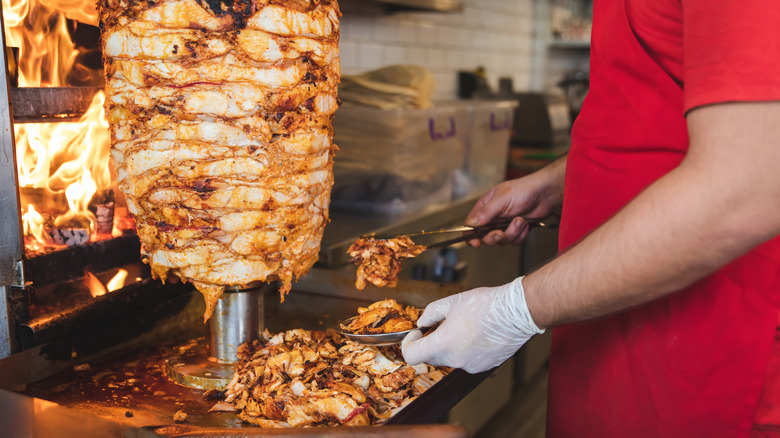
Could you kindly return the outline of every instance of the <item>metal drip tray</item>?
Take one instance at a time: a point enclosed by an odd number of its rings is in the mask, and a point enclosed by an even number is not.
[[[183,428],[189,436],[224,436],[276,434],[276,432],[242,424],[233,413],[207,412],[217,402],[206,397],[204,391],[176,384],[165,375],[165,361],[173,355],[205,348],[209,340],[190,328],[177,335],[174,331],[150,331],[150,341],[143,345],[118,349],[90,358],[75,355],[61,371],[46,376],[32,377],[26,386],[14,389],[22,394],[55,403],[78,412],[95,415],[127,427],[142,428],[164,435],[178,435]],[[366,301],[293,291],[282,305],[275,294],[268,294],[266,321],[269,331],[278,332],[292,328],[323,329],[336,326],[337,322],[352,314],[358,306],[366,305]],[[415,425],[435,423],[443,417],[452,407],[485,379],[489,373],[472,375],[459,370],[455,370],[395,415],[386,425]],[[0,373],[17,382],[25,379],[10,375],[9,370],[38,369],[40,364],[31,363],[42,359],[38,356],[18,368],[20,358],[12,357],[0,360]],[[183,314],[200,317],[203,307],[202,298],[194,291],[188,310]],[[176,423],[172,417],[179,409],[188,414],[184,423]],[[351,428],[336,428],[347,435],[362,436]],[[188,339],[180,337],[188,333],[197,335]],[[179,325],[174,317],[169,326]]]

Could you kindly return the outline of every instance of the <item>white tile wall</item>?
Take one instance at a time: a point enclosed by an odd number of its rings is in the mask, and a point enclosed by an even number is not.
[[[500,76],[513,78],[515,90],[532,89],[533,62],[540,60],[534,50],[534,2],[541,0],[463,0],[465,7],[461,13],[407,12],[384,14],[379,7],[357,0],[342,3],[343,15],[341,22],[341,63],[343,74],[354,74],[397,63],[416,64],[431,70],[436,79],[435,99],[451,99],[457,96],[457,71],[462,70],[473,70],[480,65],[486,68],[489,83],[496,89]]]

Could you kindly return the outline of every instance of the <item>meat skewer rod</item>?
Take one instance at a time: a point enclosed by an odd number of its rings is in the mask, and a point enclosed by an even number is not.
[[[264,328],[264,294],[262,288],[245,290],[228,290],[218,302],[214,313],[210,321],[210,355],[220,363],[234,364],[238,362],[237,349],[242,343],[258,339]]]
[[[238,362],[237,349],[242,343],[258,339],[265,327],[265,319],[264,304],[266,292],[276,291],[279,286],[273,283],[265,283],[258,287],[250,289],[228,289],[218,301],[209,325],[210,339],[208,350],[185,351],[173,355],[166,360],[166,372],[171,379],[181,385],[202,389],[224,389],[233,377],[234,365]]]

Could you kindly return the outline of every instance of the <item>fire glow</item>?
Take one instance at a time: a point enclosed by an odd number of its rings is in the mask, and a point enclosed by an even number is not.
[[[84,272],[84,284],[88,287],[91,297],[98,297],[122,288],[125,284],[126,279],[128,275],[128,271],[120,268],[117,273],[104,285],[94,274],[86,270]]]
[[[91,240],[111,237],[111,223],[106,233],[105,227],[98,227],[94,199],[96,194],[103,194],[104,204],[113,209],[112,177],[109,164],[109,140],[108,125],[103,111],[104,95],[100,90],[95,95],[87,112],[78,121],[15,124],[16,154],[25,241],[27,251],[40,251],[48,247],[83,243],[78,239],[55,240],[54,234],[73,236],[81,233]],[[97,25],[97,12],[93,1],[59,0],[48,2],[36,0],[2,0],[5,26],[6,44],[18,50],[18,87],[65,87],[74,84],[102,85],[102,71],[91,70],[76,61],[80,53],[71,37],[74,27],[73,20],[92,25]]]

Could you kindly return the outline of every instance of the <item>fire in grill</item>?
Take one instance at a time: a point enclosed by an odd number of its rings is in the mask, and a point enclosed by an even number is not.
[[[108,126],[102,111],[104,96],[100,88],[103,84],[98,45],[97,14],[93,2],[40,2],[36,0],[3,3],[3,10],[7,45],[13,49],[6,52],[15,67],[12,74],[18,87],[11,91],[15,106],[16,165],[18,173],[26,255],[32,257],[66,247],[104,239],[121,234],[124,229],[134,229],[131,221],[120,207],[115,227],[115,206],[123,204],[121,196],[115,197],[115,183],[109,163],[109,143]],[[52,106],[63,107],[65,111],[52,110]]]

